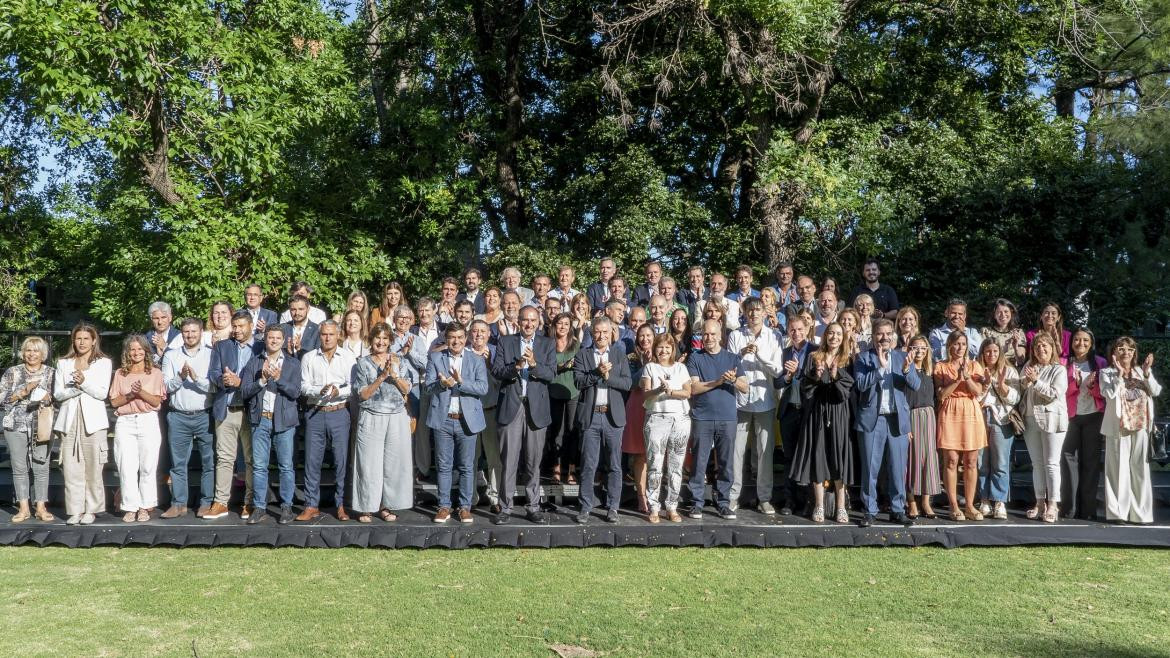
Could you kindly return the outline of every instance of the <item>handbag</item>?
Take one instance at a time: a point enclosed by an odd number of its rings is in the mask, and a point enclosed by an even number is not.
[[[1015,436],[1023,436],[1026,427],[1024,419],[1016,407],[1012,406],[1007,416],[1007,420],[1013,429]],[[991,390],[1002,405],[1004,401],[996,387],[992,383]]]
[[[1149,434],[1149,442],[1148,461],[1165,463],[1170,460],[1170,428],[1170,421],[1163,420],[1154,422],[1153,430]]]
[[[49,405],[39,405],[37,412],[37,416],[36,435],[35,439],[37,443],[45,443],[50,441],[52,437],[54,418],[53,406]]]

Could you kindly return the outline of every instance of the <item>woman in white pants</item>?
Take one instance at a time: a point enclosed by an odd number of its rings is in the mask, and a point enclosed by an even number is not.
[[[677,361],[678,346],[671,334],[661,334],[655,337],[652,348],[654,360],[643,368],[639,386],[645,393],[644,405],[646,412],[644,431],[648,467],[647,490],[648,520],[652,523],[660,522],[659,511],[663,506],[672,522],[681,522],[682,518],[677,509],[682,480],[682,468],[691,427],[688,401],[691,394],[690,376],[685,365]],[[664,461],[667,490],[665,501],[660,506],[660,494],[664,472]]]
[[[1048,333],[1038,333],[1032,341],[1029,360],[1022,373],[1023,401],[1022,405],[1025,419],[1025,439],[1032,464],[1035,505],[1026,513],[1029,519],[1041,518],[1044,522],[1054,523],[1059,515],[1060,489],[1060,461],[1062,448],[1069,423],[1066,396],[1068,383],[1066,370],[1059,360],[1059,348]]]
[[[121,488],[121,507],[124,512],[123,523],[150,521],[152,511],[158,504],[156,473],[161,443],[161,430],[157,411],[165,397],[165,388],[161,369],[153,366],[149,358],[150,346],[143,335],[133,334],[126,338],[121,355],[121,367],[115,372],[110,389],[110,403],[115,409],[114,451]]]
[[[99,334],[93,325],[81,323],[71,331],[69,352],[57,362],[52,395],[61,404],[53,430],[61,436],[60,456],[64,478],[67,524],[92,524],[97,513],[105,512],[105,494],[102,470],[108,458],[106,399],[110,387],[112,363],[101,350]]]
[[[1153,522],[1153,495],[1148,460],[1149,434],[1153,427],[1154,413],[1154,400],[1161,392],[1161,387],[1152,374],[1153,354],[1147,354],[1143,366],[1137,366],[1136,342],[1130,337],[1121,337],[1115,341],[1110,358],[1110,366],[1100,371],[1101,388],[1106,404],[1101,432],[1105,437],[1105,494],[1106,518],[1110,521],[1148,524]]]

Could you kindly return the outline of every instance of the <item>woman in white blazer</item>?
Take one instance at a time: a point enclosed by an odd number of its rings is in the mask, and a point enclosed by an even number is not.
[[[1029,519],[1041,518],[1044,522],[1054,523],[1059,515],[1060,489],[1060,464],[1061,452],[1069,422],[1066,398],[1067,374],[1059,359],[1059,348],[1047,333],[1038,333],[1030,347],[1030,358],[1022,373],[1023,400],[1022,409],[1025,421],[1025,439],[1032,464],[1035,505],[1026,513]]]
[[[1101,431],[1105,438],[1105,494],[1106,518],[1110,521],[1148,524],[1153,522],[1153,496],[1148,460],[1149,436],[1154,420],[1154,400],[1161,392],[1161,387],[1152,374],[1153,354],[1148,354],[1142,366],[1138,367],[1136,343],[1131,337],[1122,337],[1115,341],[1110,357],[1110,367],[1100,370],[1100,389],[1106,403]]]
[[[94,326],[82,322],[71,331],[69,352],[57,363],[54,382],[54,398],[61,404],[53,430],[61,436],[60,450],[65,489],[67,524],[92,524],[96,514],[105,511],[105,493],[102,475],[103,466],[108,460],[108,420],[106,404],[112,377],[112,361],[101,351],[99,334]]]

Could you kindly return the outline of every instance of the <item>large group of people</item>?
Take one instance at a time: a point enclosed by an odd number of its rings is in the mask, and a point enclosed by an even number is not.
[[[0,379],[0,415],[11,461],[17,508],[11,521],[54,520],[47,507],[49,460],[56,442],[64,477],[67,524],[88,524],[107,509],[103,469],[110,456],[108,407],[113,409],[113,449],[123,522],[189,515],[188,474],[193,447],[202,459],[195,515],[206,520],[227,517],[234,478],[242,461],[244,497],[236,511],[249,525],[269,522],[269,470],[276,459],[277,523],[310,522],[321,517],[322,468],[328,455],[334,470],[332,498],[337,520],[394,522],[399,511],[415,506],[419,480],[433,479],[438,493],[433,521],[474,523],[473,508],[483,499],[496,525],[510,522],[519,488],[528,520],[542,522],[541,481],[580,486],[575,521],[618,521],[624,481],[632,481],[638,511],[651,523],[703,518],[709,491],[717,515],[732,520],[742,503],[766,515],[803,513],[816,522],[850,523],[850,489],[858,492],[854,518],[865,528],[884,510],[892,523],[910,525],[919,517],[935,518],[934,499],[944,493],[952,521],[1007,519],[1012,446],[1022,437],[1032,462],[1033,497],[1026,517],[1052,523],[1063,515],[1096,520],[1103,445],[1106,520],[1151,524],[1154,503],[1147,454],[1159,389],[1152,355],[1139,355],[1134,339],[1123,336],[1101,351],[1088,328],[1065,328],[1060,306],[1045,304],[1034,329],[1025,331],[1012,301],[997,299],[982,330],[969,325],[966,303],[952,299],[939,326],[928,329],[916,308],[902,305],[874,259],[863,263],[861,284],[846,297],[831,278],[820,283],[781,262],[769,284],[756,289],[751,267],[739,266],[731,277],[694,266],[677,282],[656,262],[645,263],[637,287],[607,257],[599,262],[598,279],[579,290],[572,266],[528,279],[509,266],[494,287],[475,268],[441,281],[437,296],[411,300],[400,283],[388,282],[374,301],[355,291],[334,315],[314,305],[311,285],[295,283],[280,314],[265,307],[261,286],[246,286],[239,308],[225,300],[212,305],[206,318],[175,319],[164,300],[149,306],[150,330],[127,336],[116,359],[106,356],[96,327],[83,322],[72,329],[68,352],[51,366],[47,342],[33,335],[23,341],[19,363]],[[303,445],[303,508],[294,511],[297,445]],[[37,430],[45,407],[55,409],[50,437]],[[170,506],[159,514],[159,484],[169,482]],[[165,448],[170,478],[156,472]]]

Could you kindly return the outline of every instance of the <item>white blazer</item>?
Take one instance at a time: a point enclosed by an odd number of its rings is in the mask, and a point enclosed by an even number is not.
[[[1120,403],[1124,395],[1125,388],[1121,381],[1118,371],[1112,367],[1102,369],[1099,373],[1101,394],[1105,399],[1106,405],[1101,430],[1102,435],[1114,437],[1120,436],[1121,432],[1120,420],[1121,412],[1121,407]],[[1161,393],[1162,387],[1155,379],[1152,372],[1144,372],[1140,366],[1134,366],[1133,373],[1136,377],[1144,380],[1149,388],[1149,394],[1147,398],[1147,419],[1151,430],[1154,417],[1154,399]]]
[[[1039,367],[1039,374],[1036,382],[1029,385],[1026,378],[1021,378],[1021,383],[1025,388],[1023,404],[1024,417],[1034,417],[1040,430],[1049,433],[1067,432],[1069,420],[1066,398],[1068,378],[1065,366],[1059,363]]]
[[[83,429],[87,435],[109,428],[109,422],[106,410],[106,402],[112,379],[112,361],[108,358],[101,358],[91,363],[85,374],[85,379],[80,387],[72,386],[72,376],[75,370],[74,359],[61,359],[57,362],[54,385],[54,398],[61,404],[53,430],[57,432],[66,432],[72,427],[78,413],[82,414]]]

